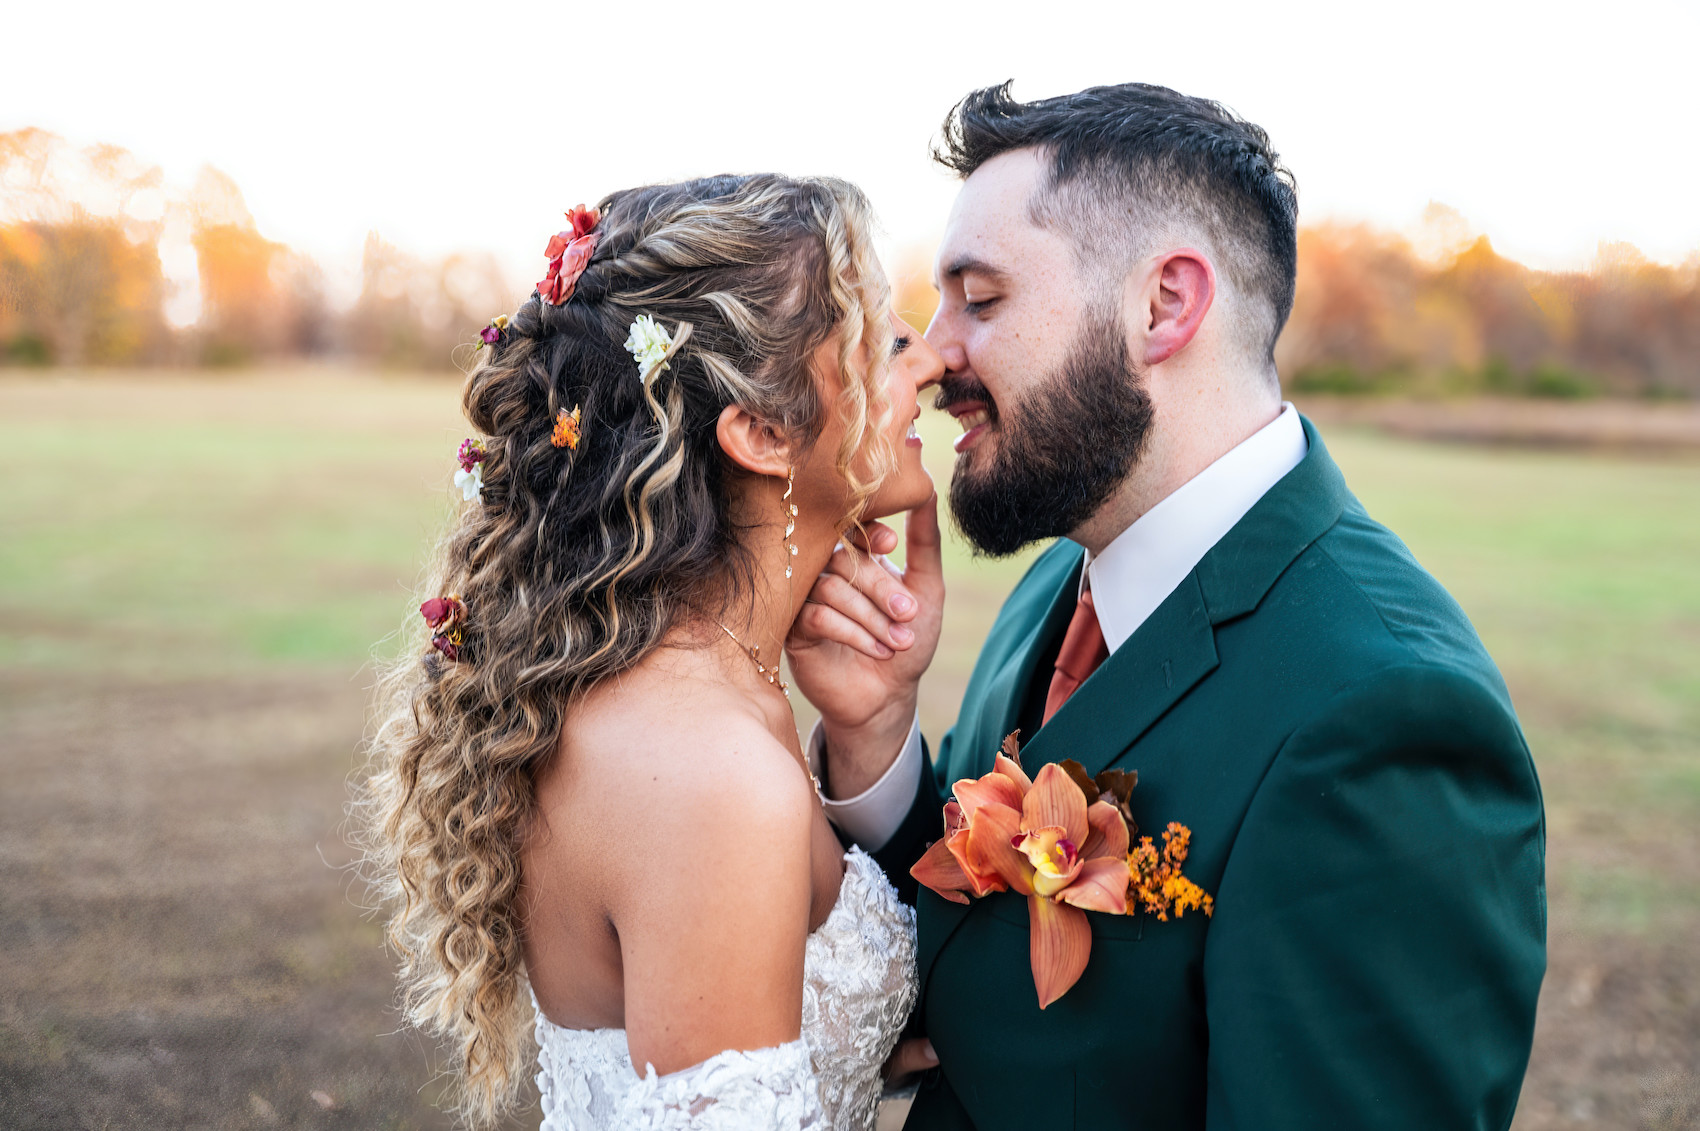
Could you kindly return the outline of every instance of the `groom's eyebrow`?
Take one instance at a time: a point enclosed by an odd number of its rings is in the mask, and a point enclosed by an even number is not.
[[[951,261],[942,274],[945,279],[955,279],[966,273],[970,273],[988,277],[995,280],[1002,280],[1007,276],[1007,272],[999,266],[971,255],[964,255]]]

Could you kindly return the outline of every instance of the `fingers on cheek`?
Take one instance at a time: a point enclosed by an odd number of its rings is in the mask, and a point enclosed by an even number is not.
[[[859,624],[834,608],[811,603],[804,611],[803,618],[809,635],[817,639],[831,640],[879,659],[890,658],[895,652]]]
[[[890,620],[883,614],[874,600],[846,580],[834,578],[824,583],[822,587],[829,599],[826,603],[839,612],[859,623],[870,632],[877,636],[887,635],[891,628]]]

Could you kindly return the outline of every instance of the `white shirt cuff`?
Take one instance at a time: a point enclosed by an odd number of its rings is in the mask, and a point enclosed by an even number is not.
[[[918,712],[901,751],[879,780],[854,797],[838,800],[822,797],[827,818],[866,852],[876,851],[888,842],[903,822],[914,802],[924,761]],[[820,777],[824,739],[821,723],[817,719],[806,744],[806,756],[811,770]]]

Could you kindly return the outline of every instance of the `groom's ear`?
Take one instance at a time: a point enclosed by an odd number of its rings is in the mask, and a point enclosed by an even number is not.
[[[1213,264],[1203,252],[1192,248],[1183,248],[1165,253],[1152,261],[1142,281],[1136,314],[1143,314],[1145,331],[1140,337],[1143,344],[1143,363],[1147,366],[1157,365],[1173,357],[1193,340],[1215,298],[1216,280]]]
[[[793,462],[792,445],[773,425],[754,416],[740,406],[727,405],[717,419],[716,434],[720,447],[735,464],[755,474],[784,477]]]

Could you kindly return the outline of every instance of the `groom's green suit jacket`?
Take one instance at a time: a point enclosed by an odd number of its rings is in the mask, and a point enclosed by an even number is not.
[[[1545,958],[1544,823],[1538,781],[1504,683],[1461,609],[1390,531],[1368,518],[1307,420],[1308,455],[1217,544],[1168,598],[1043,727],[1038,725],[1055,655],[1075,605],[1082,549],[1062,540],[1040,557],[1006,602],[978,660],[959,713],[900,831],[874,855],[918,909],[921,992],[916,1025],[934,1044],[942,1064],[923,1078],[908,1129],[1063,1129],[1506,1128],[1527,1063]],[[1072,757],[1094,774],[1108,766],[1139,771],[1132,808],[1145,836],[1178,821],[1193,830],[1185,874],[1215,896],[1214,917],[1090,914],[1093,949],[1083,977],[1065,996],[1041,1012],[1031,978],[1026,901],[1006,892],[961,907],[915,885],[907,869],[941,832],[941,803],[953,781],[989,772],[1001,738],[1021,727],[1026,769]]]

